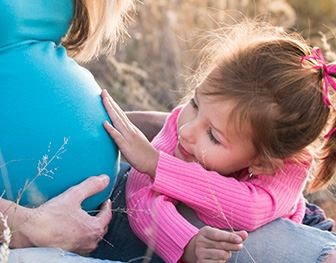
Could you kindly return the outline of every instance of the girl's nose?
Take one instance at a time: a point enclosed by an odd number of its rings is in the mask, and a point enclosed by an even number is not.
[[[194,143],[196,142],[197,126],[194,122],[188,122],[181,126],[179,130],[179,136],[180,136],[186,141],[189,143]]]

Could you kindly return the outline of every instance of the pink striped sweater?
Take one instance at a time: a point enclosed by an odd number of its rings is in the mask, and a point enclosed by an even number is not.
[[[301,223],[306,209],[302,194],[313,158],[302,164],[284,161],[284,169],[273,175],[261,175],[253,176],[249,181],[247,170],[241,171],[238,177],[225,177],[213,171],[206,170],[200,165],[196,163],[187,163],[174,157],[174,152],[177,142],[177,117],[181,108],[176,108],[168,118],[164,127],[154,139],[152,143],[155,148],[160,151],[160,155],[157,167],[155,181],[146,174],[140,173],[134,169],[130,171],[126,189],[126,197],[130,224],[135,234],[167,262],[177,262],[181,257],[190,239],[198,233],[198,229],[193,226],[178,213],[175,206],[180,201],[184,203],[195,210],[199,218],[208,225],[220,228],[251,231],[280,217],[290,219],[295,222]]]

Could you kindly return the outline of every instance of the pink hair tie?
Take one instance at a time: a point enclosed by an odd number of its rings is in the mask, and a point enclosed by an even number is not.
[[[306,56],[301,59],[301,63],[302,67],[306,68],[321,69],[323,74],[324,82],[323,99],[326,106],[330,108],[334,111],[336,111],[336,110],[331,103],[329,99],[329,95],[328,91],[329,83],[336,92],[336,84],[335,82],[330,75],[330,73],[336,73],[336,65],[327,65],[320,49],[316,47],[314,47],[312,51],[312,56]],[[303,64],[303,60],[311,59],[317,62],[318,65],[312,66],[307,66]],[[324,139],[328,137],[336,131],[336,127],[335,127],[324,136]]]

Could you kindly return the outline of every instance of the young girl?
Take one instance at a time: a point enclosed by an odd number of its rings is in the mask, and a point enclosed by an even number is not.
[[[333,66],[327,65],[319,49],[311,49],[298,35],[282,32],[277,28],[246,23],[236,26],[216,48],[215,56],[209,60],[205,76],[196,87],[189,102],[173,111],[162,130],[150,145],[106,92],[102,94],[104,105],[115,127],[105,122],[104,126],[118,145],[124,156],[134,168],[129,175],[126,195],[130,224],[134,232],[161,257],[167,262],[177,262],[182,256],[187,262],[191,259],[184,249],[198,230],[178,213],[176,206],[180,201],[195,210],[199,218],[208,225],[229,229],[243,229],[251,231],[280,217],[300,223],[304,215],[305,206],[302,195],[313,159],[312,153],[308,149],[321,135],[325,137],[323,156],[319,170],[311,185],[312,190],[320,189],[330,181],[335,171],[335,123],[328,91],[328,82],[336,90],[336,85],[330,77],[336,72]]]
[[[96,209],[109,197],[113,184],[113,179],[119,168],[118,149],[101,125],[107,116],[100,99],[101,90],[90,72],[76,63],[73,57],[82,62],[86,61],[104,51],[102,42],[108,47],[115,46],[119,33],[123,32],[125,14],[135,4],[133,0],[112,1],[78,0],[24,1],[0,0],[0,112],[0,169],[0,212],[8,217],[8,225],[12,227],[11,247],[47,246],[58,247],[82,254],[92,251],[105,233],[111,217],[109,201],[105,204],[95,218],[90,216],[85,211]],[[112,179],[99,180],[99,177],[92,178],[76,188],[77,194],[62,193],[71,187],[78,184],[88,178],[106,173]],[[40,175],[29,188],[20,195],[26,183],[31,183],[39,172],[37,168],[41,171]],[[1,237],[5,226],[0,222]],[[50,199],[42,208],[37,206]],[[19,196],[19,205],[13,205]],[[59,148],[59,153],[65,151],[61,156],[56,153]],[[69,136],[69,141],[62,149],[62,144],[66,143]],[[39,159],[44,164],[38,166]],[[109,155],[109,160],[104,159]]]

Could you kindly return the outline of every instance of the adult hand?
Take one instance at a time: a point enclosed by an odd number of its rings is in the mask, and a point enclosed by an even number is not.
[[[192,238],[185,249],[185,252],[182,258],[184,260],[187,262],[197,262],[201,263],[214,262],[226,262],[231,256],[231,251],[240,251],[243,247],[242,242],[246,239],[248,235],[246,231],[240,231],[233,233],[226,230],[222,230],[208,226],[205,226],[199,230],[198,234]]]
[[[131,122],[123,111],[105,90],[101,94],[101,95],[105,109],[109,116],[113,124],[113,126],[106,121],[104,123],[104,127],[113,139],[128,162],[136,169],[140,172],[149,174],[154,179],[158,160],[159,158],[159,153],[150,143],[144,134]]]
[[[102,191],[109,185],[109,177],[105,175],[99,176],[91,177],[79,184],[70,188],[60,195],[54,198],[37,208],[33,209],[18,207],[17,214],[15,218],[13,235],[11,247],[58,247],[73,252],[84,255],[94,250],[107,232],[109,223],[112,217],[111,210],[111,201],[107,199],[101,207],[100,212],[95,216],[91,216],[81,208],[82,201],[90,196]]]

